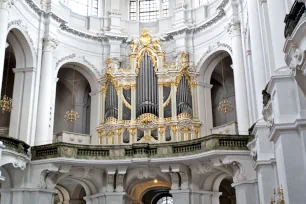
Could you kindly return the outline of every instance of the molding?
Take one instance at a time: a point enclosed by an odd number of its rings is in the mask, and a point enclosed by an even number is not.
[[[28,67],[26,68],[13,68],[13,72],[15,73],[26,72],[37,72],[35,71],[37,70],[32,67]]]
[[[254,184],[258,182],[257,179],[253,179],[255,180],[245,180],[238,182],[232,184],[231,186],[235,188],[238,186],[246,184]]]
[[[276,164],[276,159],[274,158],[269,159],[271,160],[262,160],[256,161],[255,165],[254,166],[254,170],[258,170],[257,169],[261,167],[259,166],[270,166],[270,164],[273,168],[273,164]]]
[[[15,188],[3,189],[5,188],[1,189],[0,187],[0,192],[22,192],[26,191],[33,192],[39,192],[50,193],[54,194],[55,193],[55,189],[53,190],[49,189],[33,188]]]

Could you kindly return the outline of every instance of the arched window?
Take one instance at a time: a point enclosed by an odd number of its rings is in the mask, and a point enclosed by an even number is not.
[[[169,0],[162,0],[162,17],[168,17],[169,13]]]
[[[167,197],[163,197],[158,200],[156,204],[173,204],[174,202],[173,203],[173,198],[172,197],[166,196]]]
[[[142,22],[150,22],[155,21],[161,17],[168,17],[169,15],[169,11],[168,13],[169,7],[169,0],[131,0],[129,6],[129,19],[133,21],[138,20]]]
[[[70,8],[72,12],[85,16],[98,16],[98,0],[63,0],[63,4]]]

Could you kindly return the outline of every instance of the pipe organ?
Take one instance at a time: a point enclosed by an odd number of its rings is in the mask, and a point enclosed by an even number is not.
[[[194,117],[193,112],[196,97],[193,96],[196,83],[195,78],[199,75],[190,64],[187,52],[181,52],[176,62],[169,65],[165,63],[165,54],[158,39],[153,39],[147,29],[143,29],[142,33],[138,41],[134,41],[130,46],[131,51],[129,55],[129,68],[124,68],[119,67],[110,57],[106,62],[106,71],[104,76],[100,79],[102,104],[101,122],[97,129],[100,138],[100,144],[112,144],[155,143],[170,142],[188,140],[194,139],[199,137],[199,130],[201,123],[198,119]]]

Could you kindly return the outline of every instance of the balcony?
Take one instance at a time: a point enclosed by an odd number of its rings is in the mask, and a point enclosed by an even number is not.
[[[39,146],[35,146],[31,148],[32,154],[32,160],[37,160],[55,158],[68,158],[77,159],[100,160],[113,160],[120,159],[143,158],[155,158],[176,157],[197,154],[204,152],[207,152],[215,150],[248,150],[247,143],[253,138],[252,136],[230,135],[210,135],[212,136],[203,137],[198,139],[186,141],[156,144],[138,143],[130,145],[83,145],[64,143],[63,142]]]

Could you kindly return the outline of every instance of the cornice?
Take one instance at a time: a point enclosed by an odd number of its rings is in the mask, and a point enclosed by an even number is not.
[[[224,9],[229,2],[229,0],[223,0],[220,4],[216,9],[218,11],[217,15],[208,21],[196,27],[192,28],[184,27],[180,29],[173,31],[167,33],[168,36],[172,36],[173,39],[173,36],[180,35],[186,33],[186,34],[193,33],[197,33],[202,31],[210,27],[222,19],[226,14],[224,10]],[[167,37],[170,38],[171,40],[171,37]]]
[[[116,40],[124,42],[126,41],[127,37],[123,36],[106,35],[103,33],[91,34],[80,31],[70,27],[65,20],[60,17],[52,12],[47,12],[40,8],[36,4],[33,0],[26,0],[26,2],[31,9],[38,15],[42,15],[46,18],[50,16],[54,20],[59,23],[60,23],[60,29],[64,31],[80,37],[95,41],[102,42],[104,42],[110,40]],[[178,30],[167,33],[167,37],[165,37],[165,41],[173,40],[173,36],[174,36],[186,33],[186,34],[193,33],[197,33],[202,31],[213,25],[219,21],[226,15],[224,9],[229,2],[229,0],[223,0],[217,8],[218,14],[208,21],[197,27],[190,28],[188,27],[184,27]]]

